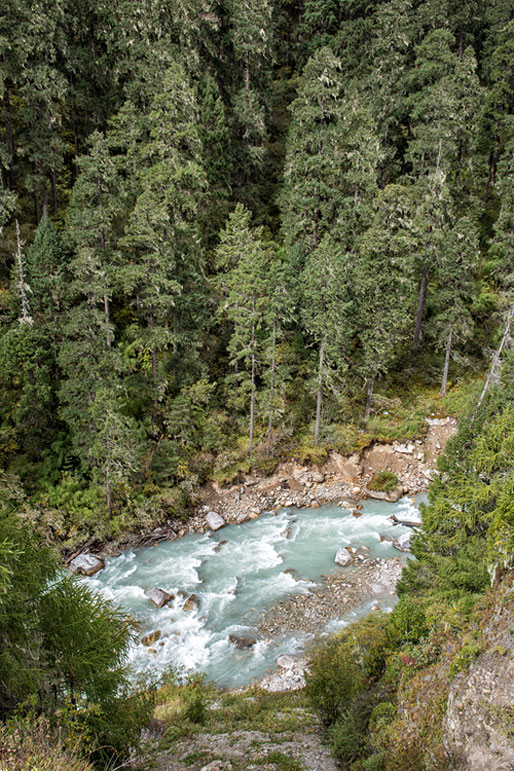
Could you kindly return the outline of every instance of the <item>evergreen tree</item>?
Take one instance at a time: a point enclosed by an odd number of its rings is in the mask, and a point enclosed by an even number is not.
[[[413,205],[412,190],[398,185],[390,185],[383,190],[376,201],[372,225],[360,239],[356,258],[355,301],[357,331],[362,351],[361,369],[367,388],[365,420],[369,419],[375,382],[378,377],[386,374],[401,352],[407,336],[414,296],[414,266],[412,257],[416,244],[413,234]]]
[[[318,247],[311,255],[301,276],[302,306],[302,319],[307,333],[317,347],[317,370],[315,378],[316,408],[314,443],[318,443],[321,421],[323,396],[327,389],[334,386],[346,369],[348,345],[354,330],[351,318],[353,273],[351,255],[344,253],[336,242],[327,234],[323,238]]]
[[[230,363],[237,366],[236,375],[230,379],[240,390],[239,397],[246,399],[249,394],[249,454],[254,450],[254,438],[257,377],[260,361],[260,340],[265,321],[265,314],[269,303],[267,275],[269,260],[269,252],[262,240],[262,229],[252,231],[250,224],[251,214],[240,203],[230,216],[225,227],[220,236],[220,243],[216,251],[217,263],[222,272],[219,279],[224,295],[222,311],[231,323],[233,330],[227,347],[231,358]]]
[[[63,325],[63,340],[59,354],[59,363],[65,376],[60,389],[62,404],[61,414],[70,428],[75,452],[84,470],[89,470],[94,463],[91,458],[90,451],[97,429],[91,410],[98,389],[104,387],[120,374],[121,362],[114,344],[114,330],[110,308],[112,295],[118,279],[117,274],[120,258],[117,243],[118,221],[121,213],[120,182],[115,166],[108,150],[104,136],[96,131],[93,136],[90,154],[81,160],[81,174],[75,184],[66,222],[68,235],[75,253],[69,265],[70,280],[68,301],[69,307]]]
[[[124,291],[131,296],[139,324],[132,329],[134,347],[150,354],[154,407],[163,396],[166,386],[165,372],[158,379],[158,358],[171,346],[175,354],[186,355],[194,362],[198,348],[198,326],[203,288],[202,266],[203,262],[198,227],[198,207],[206,184],[205,175],[201,162],[201,145],[195,96],[181,67],[175,64],[166,74],[162,91],[155,96],[149,115],[150,139],[143,149],[142,170],[139,177],[140,193],[131,212],[121,244],[128,257],[123,270]]]
[[[340,156],[337,131],[342,91],[341,64],[328,48],[322,48],[307,63],[302,74],[297,97],[291,106],[291,124],[288,135],[284,174],[284,184],[281,197],[282,223],[286,248],[300,251],[300,265],[308,251],[317,248],[321,238],[335,222],[339,200],[337,196]]]

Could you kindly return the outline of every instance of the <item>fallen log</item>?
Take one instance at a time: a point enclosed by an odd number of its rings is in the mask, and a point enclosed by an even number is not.
[[[417,521],[405,520],[397,518],[395,514],[394,514],[389,517],[395,524],[413,528],[418,527],[422,525],[421,521]]]

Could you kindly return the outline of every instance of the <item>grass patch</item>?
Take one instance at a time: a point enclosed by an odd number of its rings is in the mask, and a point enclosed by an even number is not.
[[[157,694],[157,703],[154,716],[164,724],[165,732],[160,743],[160,749],[170,749],[177,741],[201,733],[215,734],[249,730],[260,731],[267,734],[280,735],[284,738],[291,733],[312,725],[312,714],[306,709],[307,703],[303,691],[278,693],[269,693],[258,688],[253,688],[241,693],[219,691],[200,677],[196,676],[181,682],[175,677],[170,677]]]
[[[252,764],[263,765],[268,767],[272,764],[277,771],[302,771],[302,765],[298,760],[278,751],[273,751],[265,755],[254,758],[252,758]]]

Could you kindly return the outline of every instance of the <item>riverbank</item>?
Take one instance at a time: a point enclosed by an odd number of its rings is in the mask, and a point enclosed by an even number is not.
[[[78,553],[93,552],[101,556],[116,556],[129,548],[141,548],[182,537],[187,533],[204,533],[210,530],[206,517],[209,512],[217,513],[226,524],[238,524],[256,518],[266,511],[275,511],[288,507],[312,508],[329,503],[337,503],[346,508],[357,508],[362,500],[370,498],[394,502],[404,495],[413,495],[426,492],[434,475],[437,457],[441,454],[448,440],[457,431],[457,421],[454,417],[426,418],[427,430],[424,435],[404,442],[374,443],[361,452],[346,456],[332,451],[322,465],[298,463],[292,459],[279,463],[271,475],[263,475],[254,470],[247,474],[241,474],[237,483],[225,488],[212,480],[202,486],[197,495],[198,502],[187,521],[170,519],[149,531],[127,535],[106,543],[93,538],[65,556],[67,565]],[[381,472],[389,472],[398,479],[394,489],[388,492],[370,489],[371,481]]]

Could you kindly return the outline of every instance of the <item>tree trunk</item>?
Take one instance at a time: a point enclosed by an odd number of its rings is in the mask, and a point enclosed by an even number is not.
[[[49,213],[48,208],[48,199],[46,183],[46,177],[43,173],[42,178],[42,214],[43,218],[47,218]]]
[[[107,348],[111,348],[110,325],[110,316],[109,299],[107,295],[104,295],[104,308],[106,324],[106,338]]]
[[[39,199],[37,191],[37,186],[34,186],[34,204],[36,220],[36,223],[39,223],[40,219],[40,208]],[[34,162],[32,165],[32,171],[34,178],[36,174],[36,166]]]
[[[51,188],[52,194],[52,209],[53,217],[57,215],[58,206],[57,195],[57,187],[55,170],[51,170],[50,173]]]
[[[450,328],[446,348],[445,361],[444,366],[442,383],[441,390],[441,396],[446,396],[447,390],[447,385],[448,375],[450,360],[452,341],[453,326],[450,326]]]
[[[314,442],[315,446],[318,443],[321,417],[322,395],[322,390],[323,378],[322,374],[324,353],[324,345],[323,341],[320,345],[319,354],[318,386],[317,398],[316,415]]]
[[[7,176],[10,188],[14,190],[14,174],[13,170],[14,162],[14,146],[12,120],[9,92],[7,87],[5,87],[4,104],[5,137],[8,163],[9,167],[8,166]]]
[[[367,424],[370,416],[371,411],[372,401],[374,386],[374,377],[371,377],[368,382],[367,395],[365,411],[364,419]]]
[[[249,454],[251,454],[253,450],[254,426],[255,398],[255,326],[252,322],[251,339],[251,393],[250,416],[250,426],[249,449]]]
[[[428,280],[428,269],[425,265],[423,269],[420,287],[417,313],[416,318],[412,357],[412,367],[415,371],[421,340],[421,332],[425,306],[426,291]]]
[[[495,161],[493,152],[489,157],[489,167],[488,176],[485,184],[483,198],[483,202],[485,206],[488,200],[490,187],[492,183],[494,175],[494,167]]]
[[[16,219],[15,226],[16,224],[16,234],[17,244],[16,257],[18,265],[19,277],[19,285],[22,310],[21,322],[31,324],[32,320],[30,317],[24,277],[22,254],[22,245],[18,220]]]
[[[514,315],[514,305],[509,311],[503,336],[499,348],[494,354],[490,370],[486,382],[482,391],[476,407],[471,419],[472,424],[489,388],[492,381],[504,347],[509,337],[511,323]]]
[[[273,323],[272,342],[272,351],[271,374],[270,395],[269,406],[268,427],[266,449],[266,455],[269,456],[271,452],[272,446],[273,411],[274,400],[275,380],[276,358],[276,323],[275,319]]]
[[[249,57],[249,52],[247,49],[245,56],[245,89],[248,94],[249,91],[250,70]]]
[[[111,518],[112,508],[111,491],[111,487],[109,477],[107,477],[106,482],[106,498],[109,518]]]
[[[155,346],[152,344],[151,354],[152,372],[152,376],[155,382],[157,375],[156,350]],[[149,318],[149,325],[153,330],[155,323],[152,313]],[[157,400],[155,396],[155,389],[154,392],[154,397],[152,401],[154,413],[157,407]]]

